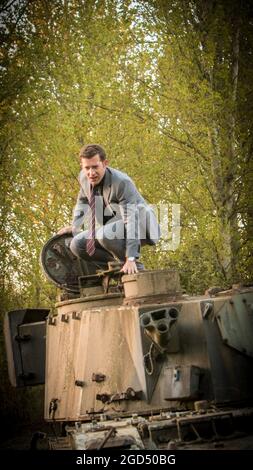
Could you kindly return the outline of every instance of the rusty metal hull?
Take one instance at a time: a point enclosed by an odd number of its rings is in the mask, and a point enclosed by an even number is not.
[[[85,276],[75,260],[71,272],[66,268],[72,260],[69,250],[69,239],[56,236],[47,246],[44,259],[48,274],[57,285],[68,287],[56,305],[56,313],[45,310],[28,309],[10,312],[5,317],[5,332],[9,372],[12,384],[17,387],[42,383],[45,376],[45,400],[44,417],[49,422],[57,422],[64,430],[64,435],[49,440],[50,449],[95,449],[108,448],[143,449],[188,448],[216,444],[225,448],[244,448],[242,438],[239,447],[233,447],[231,439],[253,435],[253,383],[251,379],[253,371],[253,287],[234,286],[232,290],[211,289],[206,296],[192,297],[182,294],[178,273],[172,270],[145,271],[123,276],[118,266],[109,266],[108,270]]]
[[[58,314],[47,321],[47,333],[45,419],[50,420],[73,421],[86,421],[97,415],[117,416],[145,415],[173,409],[182,410],[193,409],[195,401],[203,400],[222,405],[229,403],[245,404],[252,400],[253,392],[251,377],[253,366],[253,358],[228,345],[228,340],[224,341],[217,318],[225,307],[231,304],[231,294],[215,298],[202,297],[196,298],[178,298],[165,303],[129,305],[106,305],[93,307],[80,300],[58,303]],[[179,313],[173,335],[166,348],[156,346],[143,327],[140,320],[143,314],[149,312],[157,312],[158,306],[161,312],[175,307]],[[245,293],[240,293],[232,298],[245,306]],[[253,292],[247,294],[248,304],[253,304]],[[120,300],[115,298],[116,304]]]

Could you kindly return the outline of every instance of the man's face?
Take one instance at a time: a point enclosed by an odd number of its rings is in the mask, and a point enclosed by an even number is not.
[[[97,154],[90,158],[85,158],[81,157],[81,167],[84,172],[86,175],[91,185],[94,186],[100,183],[104,176],[106,168],[108,164],[108,160],[101,161],[99,155]]]

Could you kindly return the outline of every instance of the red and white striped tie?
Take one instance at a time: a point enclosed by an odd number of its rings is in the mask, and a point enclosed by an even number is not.
[[[95,199],[94,188],[91,187],[90,198],[89,202],[90,208],[89,230],[88,234],[88,238],[86,244],[86,250],[89,256],[93,255],[95,251]]]

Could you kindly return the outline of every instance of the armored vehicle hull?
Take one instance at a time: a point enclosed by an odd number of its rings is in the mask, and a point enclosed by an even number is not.
[[[13,385],[33,385],[42,381],[43,372],[45,376],[45,419],[49,422],[62,423],[64,431],[63,436],[50,439],[50,448],[95,449],[108,448],[145,449],[183,448],[221,443],[226,447],[232,438],[253,433],[253,383],[251,379],[253,368],[253,288],[237,286],[227,291],[213,292],[201,297],[190,297],[181,293],[178,273],[169,270],[151,271],[142,271],[137,274],[123,276],[115,268],[93,275],[79,276],[79,286],[77,290],[75,279],[71,278],[71,288],[62,295],[54,313],[41,310],[36,323],[34,311],[25,313],[11,312],[6,316],[5,327],[10,375]],[[43,343],[46,336],[45,354]]]
[[[229,435],[236,430],[236,421],[251,421],[253,409],[243,407],[252,403],[253,389],[251,378],[253,361],[252,323],[253,290],[236,293],[228,292],[215,297],[190,298],[179,295],[172,297],[170,293],[159,293],[155,303],[154,295],[137,297],[101,296],[100,306],[96,305],[98,298],[91,296],[57,303],[57,315],[47,320],[47,342],[45,419],[79,423],[79,426],[66,426],[74,448],[87,449],[98,447],[110,431],[107,446],[131,446],[142,448],[152,443],[153,448],[170,442],[172,438],[178,441],[201,440],[200,428],[204,429],[203,439],[213,439],[220,434],[219,428],[226,428]],[[143,283],[150,273],[143,272],[133,276],[124,276],[123,285],[133,281]],[[151,273],[161,279],[171,277],[172,273],[164,271]]]

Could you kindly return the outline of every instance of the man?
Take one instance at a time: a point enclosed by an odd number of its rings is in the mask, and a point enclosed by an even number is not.
[[[80,154],[81,170],[79,177],[80,189],[74,212],[72,226],[61,229],[59,233],[72,232],[73,236],[70,246],[71,251],[78,257],[93,263],[99,267],[106,267],[108,261],[121,261],[123,266],[121,271],[128,274],[136,273],[143,266],[139,263],[140,247],[146,244],[154,245],[159,240],[160,231],[154,211],[145,201],[136,188],[132,180],[124,173],[109,167],[104,149],[98,144],[90,144],[81,148]],[[89,215],[89,226],[87,231],[81,231],[85,215]]]

